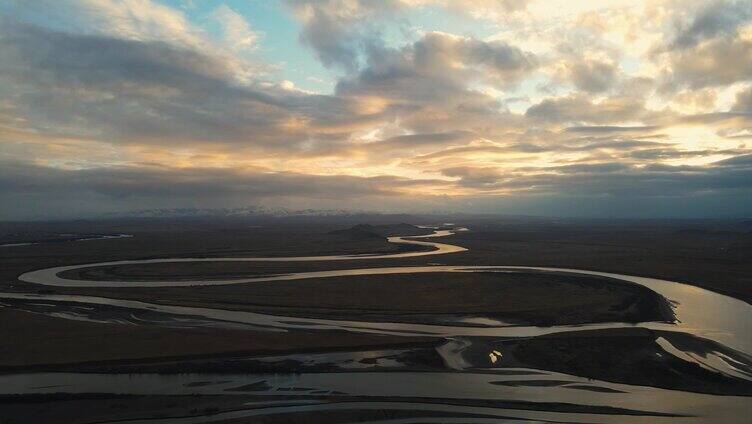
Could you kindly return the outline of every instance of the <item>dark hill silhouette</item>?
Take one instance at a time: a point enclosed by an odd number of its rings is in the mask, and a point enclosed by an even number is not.
[[[359,224],[347,229],[335,230],[328,233],[332,235],[344,236],[351,240],[382,239],[389,236],[411,236],[428,234],[432,233],[430,229],[421,228],[407,223],[401,223],[399,224],[385,224],[381,225],[363,224]]]

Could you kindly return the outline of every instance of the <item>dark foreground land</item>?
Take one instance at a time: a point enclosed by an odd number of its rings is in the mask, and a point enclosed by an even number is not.
[[[371,217],[287,219],[162,219],[57,223],[0,223],[0,244],[37,243],[32,245],[0,247],[0,291],[57,294],[78,294],[176,305],[259,312],[284,316],[439,324],[484,317],[516,325],[546,326],[617,322],[673,321],[667,301],[641,286],[605,278],[556,274],[500,274],[496,273],[384,275],[254,283],[207,287],[123,288],[70,288],[41,286],[17,281],[17,276],[28,271],[56,266],[130,259],[184,257],[295,256],[405,252],[415,247],[386,243],[386,235],[413,235],[431,232],[399,223],[433,224],[450,220],[433,217]],[[130,281],[246,278],[252,275],[354,268],[439,264],[450,265],[509,265],[572,268],[654,277],[683,282],[752,302],[752,221],[662,221],[596,222],[468,217],[450,219],[471,229],[436,241],[467,247],[467,252],[414,258],[302,263],[261,263],[235,262],[112,266],[71,271],[66,278]],[[254,357],[296,353],[402,350],[411,352],[394,371],[441,370],[448,364],[438,353],[444,341],[429,337],[376,335],[336,331],[278,333],[243,329],[175,328],[74,321],[17,310],[0,307],[0,339],[12,342],[0,343],[0,372],[63,371],[138,373],[330,372],[318,365],[305,368],[298,362],[260,363]],[[661,359],[658,338],[689,344],[681,336],[641,329],[614,332],[582,331],[518,340],[498,341],[478,349],[479,358],[487,362],[487,351],[497,349],[510,353],[494,366],[539,368],[609,381],[721,394],[750,394],[750,385],[740,385],[694,365],[676,360]],[[132,408],[175,415],[224,410],[222,396],[186,402],[185,397],[91,399],[79,396],[52,399],[38,396],[0,398],[0,407],[22,421],[27,416],[57,416],[64,423],[67,409],[73,417],[77,408],[92,405],[92,416],[128,418]],[[133,236],[75,241],[74,233],[87,236],[128,234]],[[365,221],[386,223],[381,227],[356,225]]]

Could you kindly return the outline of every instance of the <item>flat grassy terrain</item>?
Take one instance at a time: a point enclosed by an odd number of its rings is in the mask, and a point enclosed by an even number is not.
[[[641,286],[607,278],[549,273],[487,273],[442,273],[381,275],[323,278],[294,281],[277,281],[215,286],[142,288],[54,288],[57,293],[82,294],[178,305],[208,307],[218,309],[251,311],[282,315],[380,321],[441,323],[443,318],[481,316],[522,325],[556,325],[613,322],[672,321],[673,317],[668,304],[660,296]]]
[[[169,265],[144,269],[120,269],[123,278],[181,276],[188,279],[207,274],[221,277],[271,271],[276,272],[427,264],[548,266],[603,271],[668,279],[696,285],[752,302],[752,220],[689,221],[592,221],[461,217],[381,216],[299,220],[250,221],[242,219],[158,219],[45,223],[0,223],[0,239],[18,240],[19,233],[45,235],[62,233],[93,234],[133,234],[132,238],[39,244],[31,246],[0,248],[0,289],[24,286],[15,279],[23,272],[55,266],[130,259],[177,257],[290,256],[397,252],[405,247],[385,242],[385,237],[358,236],[359,231],[339,231],[363,222],[384,222],[396,224],[406,221],[418,224],[449,220],[472,230],[433,240],[460,245],[470,250],[455,254],[404,259],[285,264],[247,264],[195,265],[181,264],[179,269]]]
[[[459,233],[451,237],[451,243],[468,248],[468,252],[442,257],[439,261],[449,264],[485,264],[558,267],[602,271],[672,280],[702,287],[752,303],[752,220],[724,221],[609,221],[583,222],[576,221],[517,223],[479,220],[469,225],[473,231]]]

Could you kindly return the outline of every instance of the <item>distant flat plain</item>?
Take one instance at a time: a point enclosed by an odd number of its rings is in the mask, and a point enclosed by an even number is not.
[[[600,285],[596,279],[557,278],[562,281],[541,281],[541,277],[486,277],[482,274],[455,275],[444,280],[440,275],[382,276],[358,277],[343,284],[340,278],[193,288],[51,288],[16,281],[16,277],[24,272],[54,266],[126,259],[173,257],[280,256],[380,253],[399,252],[407,247],[385,242],[385,237],[356,231],[339,231],[366,221],[395,225],[405,221],[430,224],[457,218],[377,216],[352,218],[262,219],[146,219],[0,224],[0,241],[31,241],[48,239],[55,234],[132,234],[130,238],[61,242],[1,248],[0,287],[2,291],[47,292],[88,295],[304,316],[386,318],[420,322],[422,314],[480,313],[508,321],[542,325],[615,320],[636,321],[662,318],[652,299],[639,289],[616,284]],[[593,221],[465,217],[458,223],[471,229],[440,240],[469,248],[458,254],[389,260],[294,263],[223,263],[164,264],[85,269],[85,278],[154,279],[229,278],[247,275],[350,268],[441,264],[546,266],[594,270],[663,278],[695,285],[752,302],[752,221]],[[24,342],[0,347],[0,367],[41,366],[52,364],[214,354],[225,352],[260,352],[388,344],[395,341],[382,336],[339,334],[328,337],[279,337],[267,334],[239,338],[244,342],[220,343],[221,332],[130,328],[109,324],[66,322],[46,317],[18,318],[29,313],[0,309],[0,319],[15,322],[16,326],[2,326],[0,337],[24,338]],[[177,347],[160,333],[189,334],[192,341]],[[92,353],[91,343],[101,343],[103,333],[113,352],[99,356]],[[63,351],[47,349],[49,342],[67,346]],[[617,304],[626,302],[618,312],[607,312]],[[49,327],[62,326],[66,331],[49,331]],[[205,337],[212,343],[196,343]],[[99,336],[88,337],[86,329]],[[414,341],[401,337],[399,343]],[[226,336],[237,340],[231,331]]]

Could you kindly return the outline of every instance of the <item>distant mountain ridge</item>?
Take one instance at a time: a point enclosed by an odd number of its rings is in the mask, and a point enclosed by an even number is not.
[[[233,217],[256,216],[277,217],[300,216],[348,216],[368,214],[376,214],[375,212],[359,211],[353,211],[334,209],[312,209],[294,210],[278,207],[254,206],[244,206],[246,207],[226,208],[159,208],[110,213],[106,214],[105,217],[115,217],[119,218],[132,217],[154,218],[165,217],[163,218],[178,217]]]

